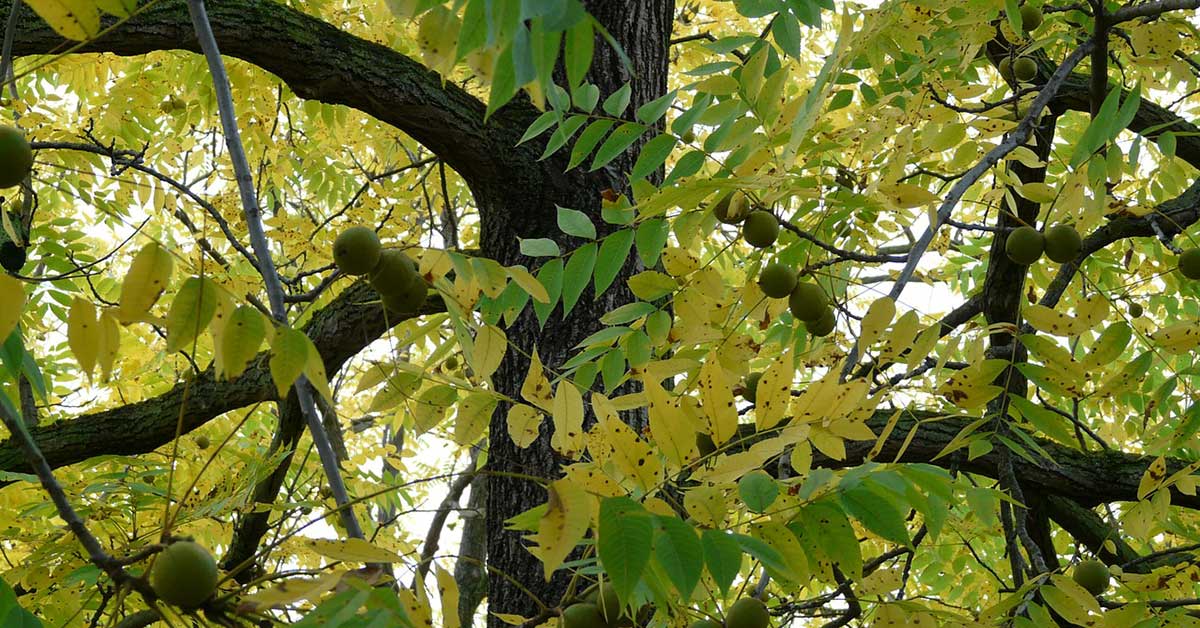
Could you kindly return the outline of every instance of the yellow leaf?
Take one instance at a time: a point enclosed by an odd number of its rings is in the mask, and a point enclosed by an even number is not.
[[[526,625],[531,620],[528,618],[514,614],[497,613],[491,613],[496,618],[509,625],[518,626]]]
[[[324,557],[335,560],[359,563],[396,563],[404,561],[403,557],[391,551],[377,546],[363,539],[349,538],[339,540],[309,539],[304,541],[310,549]]]
[[[16,326],[20,318],[26,299],[22,284],[19,280],[4,273],[0,273],[0,343],[4,342]]]
[[[100,315],[98,320],[100,340],[98,350],[97,360],[101,370],[101,376],[104,381],[110,381],[116,358],[118,354],[120,342],[120,326],[114,315],[106,309]]]
[[[698,457],[695,433],[683,414],[657,380],[651,379],[642,379],[648,405],[649,425],[651,434],[658,448],[675,468],[685,467]]]
[[[634,433],[632,429],[621,421],[610,401],[600,393],[592,393],[592,406],[597,417],[597,423],[591,428],[596,437],[589,442],[589,450],[596,459],[602,463],[606,461],[611,462],[614,468],[643,492],[648,492],[662,480],[663,472],[661,462],[648,445]]]
[[[507,349],[507,339],[505,333],[498,327],[485,323],[478,331],[475,338],[474,349],[470,354],[472,366],[479,377],[485,379],[491,377],[499,367]]]
[[[583,446],[583,434],[584,406],[581,393],[572,382],[563,381],[557,386],[551,413],[554,429],[551,439],[552,448],[567,459],[577,459],[582,452]]]
[[[124,325],[144,320],[165,289],[172,273],[174,261],[171,255],[156,242],[150,242],[137,253],[123,281],[118,310],[118,317]]]
[[[95,37],[100,31],[100,17],[99,8],[96,3],[89,0],[27,0],[27,4],[37,12],[40,17],[60,35],[70,40],[83,41]]]
[[[864,350],[874,344],[882,335],[887,326],[892,322],[896,311],[895,302],[891,297],[885,296],[872,303],[862,321],[859,344]]]
[[[487,427],[494,409],[497,404],[497,400],[491,393],[483,392],[475,392],[468,395],[457,407],[453,438],[456,443],[462,446],[468,446],[478,441]]]
[[[515,444],[520,448],[526,448],[537,439],[542,418],[541,413],[531,406],[523,404],[513,404],[508,411],[506,420],[509,434]]]
[[[897,360],[904,351],[912,347],[919,329],[919,317],[915,311],[909,310],[902,315],[893,326],[891,331],[887,336],[885,344],[879,351],[879,361],[883,364]]]
[[[269,365],[271,374],[280,398],[286,397],[288,390],[302,373],[308,360],[308,346],[307,339],[302,332],[288,328],[280,331],[272,344]]]
[[[137,7],[137,0],[95,0],[98,7],[105,12],[114,15],[121,17],[129,17]]]
[[[553,482],[548,488],[549,495],[546,510],[539,522],[538,531],[534,539],[538,545],[538,554],[543,563],[544,576],[547,582],[588,530],[591,517],[591,499],[588,494],[569,480],[564,478]]]
[[[1152,461],[1143,475],[1140,480],[1137,495],[1138,500],[1142,500],[1152,492],[1161,486],[1167,474],[1166,462],[1164,457],[1160,456]]]
[[[221,333],[221,356],[223,363],[218,363],[217,371],[229,379],[235,378],[243,372],[251,359],[257,354],[265,336],[267,323],[261,313],[256,309],[248,305],[243,305],[236,308]]]
[[[939,339],[940,325],[936,324],[928,327],[919,334],[906,358],[906,365],[910,370],[914,368],[928,357],[933,351]]]
[[[521,388],[521,394],[524,399],[542,410],[548,412],[553,412],[553,400],[550,383],[546,377],[541,361],[535,348],[532,355],[527,373]]]
[[[550,299],[549,295],[545,287],[523,266],[506,267],[506,271],[512,280],[515,282],[534,300],[541,303],[549,303]]]
[[[700,524],[712,528],[724,528],[724,522],[728,512],[724,490],[714,486],[698,486],[687,491],[684,496],[684,507],[688,514]]]
[[[276,582],[270,587],[239,599],[238,608],[250,611],[257,611],[283,607],[304,600],[315,600],[336,586],[347,571],[339,570],[323,574],[315,578],[291,578]]]
[[[1042,305],[1032,305],[1024,308],[1022,312],[1023,317],[1037,330],[1047,333],[1060,336],[1076,336],[1085,331],[1075,318]]]
[[[191,277],[184,281],[173,301],[166,317],[167,351],[172,353],[188,347],[208,325],[216,311],[218,289],[212,281],[204,277]]]
[[[1186,321],[1168,326],[1150,334],[1150,338],[1166,351],[1176,355],[1186,353],[1191,351],[1200,345],[1200,321]]]
[[[763,373],[757,385],[755,415],[756,429],[761,431],[776,427],[786,416],[791,403],[791,392],[795,370],[791,354],[784,354],[774,361]]]
[[[91,302],[76,295],[73,300],[68,317],[68,345],[78,361],[83,372],[91,379],[97,360],[100,348],[101,332],[97,318],[95,307]]]
[[[333,397],[322,356],[309,337],[301,331],[297,331],[298,336],[302,339],[306,347],[306,361],[303,368],[303,373],[310,383],[324,399],[333,405]]]
[[[878,189],[890,203],[900,209],[909,209],[924,206],[938,201],[939,197],[926,189],[916,185],[905,183],[898,183],[889,185],[881,185]]]
[[[400,601],[406,611],[410,625],[416,627],[433,626],[432,608],[428,601],[423,583],[419,583],[415,591],[407,588],[402,588],[399,593]]]
[[[507,280],[505,268],[493,260],[485,258],[473,257],[470,261],[481,290],[490,298],[494,299],[499,297],[507,286]]]
[[[838,437],[827,431],[821,428],[813,426],[809,438],[811,443],[818,451],[835,460],[844,460],[846,456],[845,445],[843,439]]]
[[[710,352],[701,368],[699,376],[700,393],[705,416],[708,422],[708,432],[718,446],[726,442],[736,434],[738,421],[737,409],[734,403],[732,387],[714,352]]]
[[[460,596],[458,586],[453,574],[437,565],[435,572],[441,602],[442,616],[442,628],[460,628],[458,609]]]

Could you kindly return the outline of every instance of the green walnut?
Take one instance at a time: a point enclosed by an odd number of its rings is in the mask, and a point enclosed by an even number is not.
[[[1047,229],[1044,236],[1046,256],[1053,261],[1061,264],[1073,261],[1080,253],[1082,249],[1082,240],[1080,234],[1072,226],[1060,224]]]
[[[1021,265],[1031,265],[1041,257],[1045,247],[1045,240],[1041,232],[1029,226],[1022,226],[1010,233],[1005,244],[1005,251],[1010,260]]]
[[[777,240],[780,229],[778,221],[772,213],[762,210],[754,210],[747,216],[743,225],[743,236],[747,243],[757,248],[765,248],[771,246]]]
[[[1031,32],[1039,28],[1043,22],[1043,14],[1040,8],[1029,4],[1024,4],[1020,9],[1022,27],[1025,32]]]
[[[159,598],[173,605],[188,609],[198,607],[211,597],[216,589],[218,578],[218,570],[214,558],[203,546],[191,541],[178,541],[170,545],[157,556],[151,571],[151,586]]]
[[[798,277],[796,271],[790,267],[774,261],[763,268],[758,279],[758,285],[767,296],[773,298],[787,298],[797,286]]]
[[[198,448],[202,450],[207,449],[210,445],[210,439],[206,435],[200,434],[195,439],[195,443]]]
[[[333,248],[333,257],[335,265],[345,274],[354,275],[363,275],[372,271],[380,261],[382,246],[376,233],[370,228],[363,226],[353,226],[342,231],[335,240]]]
[[[1138,318],[1142,316],[1144,312],[1143,306],[1139,303],[1134,302],[1128,305],[1128,312],[1130,317],[1134,318]]]
[[[816,283],[798,282],[789,297],[789,308],[794,317],[804,322],[815,321],[823,316],[829,308],[828,300],[822,289]]]
[[[419,279],[415,265],[409,257],[399,250],[389,249],[382,252],[376,265],[370,272],[368,280],[371,286],[383,297],[404,295]]]
[[[703,618],[690,623],[689,628],[723,628],[723,625],[711,619]]]
[[[713,207],[713,212],[717,220],[725,224],[734,225],[742,223],[746,218],[749,213],[749,205],[748,200],[744,194],[740,192],[730,192],[720,198]]]
[[[1100,595],[1108,589],[1110,581],[1110,570],[1103,562],[1093,559],[1087,559],[1079,563],[1073,571],[1072,576],[1075,582],[1094,595]]]
[[[1179,258],[1178,265],[1178,269],[1183,276],[1189,279],[1200,279],[1200,249],[1191,249],[1182,253]]]
[[[1028,57],[1020,57],[1012,64],[1012,73],[1019,82],[1029,82],[1037,76],[1038,71],[1038,67],[1035,61]]]
[[[1012,71],[1012,61],[1009,56],[1005,56],[1000,61],[998,65],[998,70],[1002,78],[1010,82],[1015,82],[1015,77]]]
[[[396,294],[382,295],[382,303],[388,311],[405,315],[415,315],[427,299],[428,291],[428,284],[418,276],[407,290]]]
[[[596,596],[595,603],[601,615],[609,626],[616,625],[621,617],[623,608],[618,595],[611,583],[607,582],[601,582],[596,590]]]
[[[30,174],[33,163],[33,156],[31,148],[24,136],[17,128],[10,126],[0,126],[0,188],[6,188],[18,185]]]
[[[572,604],[562,611],[562,628],[609,628],[600,612],[599,608],[595,603],[584,603]]]
[[[767,628],[770,624],[770,617],[765,605],[762,601],[755,598],[746,597],[738,600],[727,610],[725,618],[725,628]]]
[[[815,336],[822,337],[828,336],[834,331],[836,324],[836,320],[834,312],[832,308],[827,306],[825,311],[820,318],[814,321],[806,321],[805,326],[809,333]]]

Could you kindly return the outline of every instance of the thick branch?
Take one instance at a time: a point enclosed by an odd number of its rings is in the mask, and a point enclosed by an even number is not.
[[[533,147],[513,148],[534,114],[523,105],[514,105],[493,116],[493,121],[484,126],[484,105],[465,91],[393,49],[354,36],[316,18],[282,4],[266,0],[228,0],[209,6],[209,17],[222,54],[245,60],[281,78],[299,97],[352,107],[406,132],[432,150],[470,181],[502,180],[505,172],[518,167],[535,167],[537,155]],[[77,52],[105,52],[128,56],[142,55],[159,50],[200,51],[184,0],[163,0],[144,9],[135,17],[96,40],[83,44]],[[68,47],[68,43],[29,10],[20,15],[14,55],[54,54]],[[9,8],[0,6],[0,20],[7,19]]]
[[[32,429],[30,433],[53,469],[101,455],[132,455],[150,452],[174,439],[176,421],[182,419],[182,433],[188,433],[224,413],[277,397],[269,370],[267,352],[259,354],[242,375],[233,381],[218,381],[211,367],[189,382],[181,383],[157,397]],[[361,281],[345,290],[327,306],[315,314],[304,329],[320,352],[328,373],[336,373],[346,361],[384,333],[389,325],[403,321],[392,313],[386,321],[376,293]],[[27,472],[29,467],[16,442],[11,438],[0,443],[0,471]],[[421,314],[437,313],[445,309],[440,298],[432,297]]]

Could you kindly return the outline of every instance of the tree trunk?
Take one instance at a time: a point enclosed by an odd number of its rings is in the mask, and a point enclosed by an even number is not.
[[[625,177],[637,156],[637,146],[592,175],[572,175],[569,185],[563,186],[562,161],[549,165],[544,172],[515,173],[508,185],[498,190],[475,190],[483,224],[482,248],[485,255],[506,265],[522,263],[533,268],[535,261],[518,254],[518,238],[550,238],[558,241],[564,251],[572,251],[584,242],[563,236],[556,224],[556,205],[586,212],[602,236],[614,230],[599,218],[603,190],[626,191],[628,184]],[[598,38],[596,59],[588,78],[606,96],[633,78],[630,111],[666,93],[667,56],[674,4],[673,0],[591,0],[586,7],[619,43],[632,61],[635,78],[609,46]],[[574,344],[602,326],[598,319],[605,313],[634,299],[624,282],[637,268],[633,255],[611,288],[597,298],[589,289],[565,318],[559,306],[542,329],[530,307],[506,331],[511,347],[493,380],[498,392],[517,399],[535,349],[552,381],[557,368],[572,356]],[[487,522],[489,566],[522,584],[548,606],[557,604],[567,581],[565,571],[546,583],[541,563],[526,548],[520,533],[506,530],[504,521],[545,501],[547,492],[535,482],[494,474],[488,478]],[[510,405],[501,403],[491,421],[487,469],[494,473],[515,473],[549,479],[557,479],[562,461],[550,448],[550,421],[544,420],[539,438],[527,448],[517,448],[508,434],[506,416]],[[535,615],[539,606],[504,576],[489,577],[489,626],[502,626],[493,613]]]

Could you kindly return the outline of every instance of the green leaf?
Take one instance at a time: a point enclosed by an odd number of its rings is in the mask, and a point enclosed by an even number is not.
[[[704,565],[701,542],[692,526],[675,517],[656,517],[659,529],[654,541],[654,556],[683,599],[689,599],[698,584]]]
[[[764,513],[774,502],[779,494],[779,486],[772,477],[763,470],[755,470],[743,476],[738,483],[739,495],[750,511],[757,513]]]
[[[272,344],[269,365],[271,374],[280,398],[286,398],[288,390],[302,373],[308,360],[308,344],[305,340],[303,332],[289,328],[278,331]]]
[[[546,289],[549,299],[547,303],[534,302],[533,307],[541,325],[544,325],[550,314],[555,308],[562,293],[563,277],[563,263],[561,259],[553,259],[542,266],[537,274],[537,278]]]
[[[647,268],[655,266],[667,242],[670,227],[666,220],[660,219],[652,219],[644,222],[638,227],[635,239],[639,256]]]
[[[910,546],[910,540],[903,516],[887,499],[864,484],[860,484],[840,491],[841,502],[846,511],[857,519],[869,530],[883,538],[901,545]]]
[[[732,534],[740,547],[748,554],[757,560],[769,569],[781,574],[792,574],[793,570],[789,566],[780,552],[761,540],[750,536],[739,534]]]
[[[1115,121],[1118,108],[1121,87],[1117,86],[1112,89],[1106,97],[1096,115],[1080,138],[1070,161],[1071,168],[1076,169],[1089,160],[1092,155],[1108,140],[1108,130]]]
[[[723,595],[727,595],[729,588],[741,570],[742,556],[742,551],[737,540],[731,535],[722,531],[709,529],[701,532],[701,541],[704,560],[708,570]]]
[[[605,570],[622,602],[629,600],[650,558],[653,536],[653,526],[651,518],[640,505],[625,497],[604,498],[600,506],[597,551]]]
[[[166,320],[167,344],[167,352],[172,353],[190,345],[208,325],[216,311],[218,295],[216,284],[205,277],[189,277],[183,284],[176,295],[168,312]]]
[[[505,48],[497,60],[488,99],[488,104],[485,114],[485,122],[496,111],[509,102],[516,93],[518,86],[513,59],[513,49],[511,45]]]
[[[664,185],[669,185],[681,178],[692,176],[700,170],[707,158],[706,154],[702,151],[696,150],[692,150],[685,154],[677,160],[674,167],[664,181]]]
[[[664,134],[651,139],[642,149],[630,175],[630,179],[640,179],[658,170],[665,162],[676,145],[677,141],[673,135]]]
[[[567,32],[565,44],[565,64],[569,84],[574,92],[575,87],[581,85],[592,62],[594,54],[594,43],[595,39],[591,20],[582,20],[574,26]]]
[[[595,295],[598,299],[611,285],[620,271],[628,257],[631,249],[634,237],[634,231],[630,229],[622,229],[611,234],[602,241],[595,270],[594,286],[595,290]]]
[[[43,624],[39,619],[30,612],[21,607],[13,590],[4,580],[0,578],[0,626],[7,628],[41,628]]]
[[[579,114],[569,117],[566,121],[562,122],[551,136],[542,154],[539,159],[544,160],[552,155],[569,141],[580,128],[588,121],[588,116]]]
[[[602,108],[605,112],[614,117],[620,117],[628,106],[631,98],[631,87],[628,82],[620,88],[608,96],[603,103]]]
[[[594,240],[596,237],[596,229],[590,218],[585,214],[577,210],[555,206],[557,207],[557,223],[560,230],[569,235]]]
[[[572,89],[571,96],[575,107],[583,111],[589,112],[593,111],[599,99],[599,88],[593,84],[588,83]]]
[[[571,255],[564,270],[564,278],[562,294],[564,317],[572,310],[592,278],[593,269],[596,261],[597,245],[593,242],[578,249]]]
[[[532,239],[522,239],[520,242],[520,250],[522,254],[531,257],[557,257],[561,256],[561,250],[556,242],[550,239],[544,238],[536,238]]]
[[[522,144],[540,135],[558,122],[559,118],[558,112],[552,111],[547,111],[541,115],[533,122],[519,141],[518,145]]]
[[[828,500],[822,500],[810,504],[802,510],[801,515],[805,533],[816,535],[818,546],[829,561],[837,566],[851,579],[860,579],[863,567],[860,544],[850,523],[842,509]]]
[[[649,126],[653,125],[664,115],[674,100],[677,90],[673,90],[666,94],[639,107],[635,113],[636,119]]]
[[[605,390],[610,392],[617,388],[623,381],[627,374],[625,369],[626,361],[623,350],[619,348],[615,348],[606,354],[601,363],[601,375],[605,386]]]
[[[645,131],[647,127],[634,123],[625,123],[611,133],[597,152],[590,167],[590,171],[594,171],[606,165],[630,147]]]
[[[605,314],[601,318],[601,322],[607,325],[622,325],[631,322],[658,310],[654,305],[649,303],[639,301],[621,306]]]
[[[585,159],[614,124],[613,120],[603,119],[592,123],[582,132],[572,148],[570,159],[566,167],[567,170],[573,169]]]

